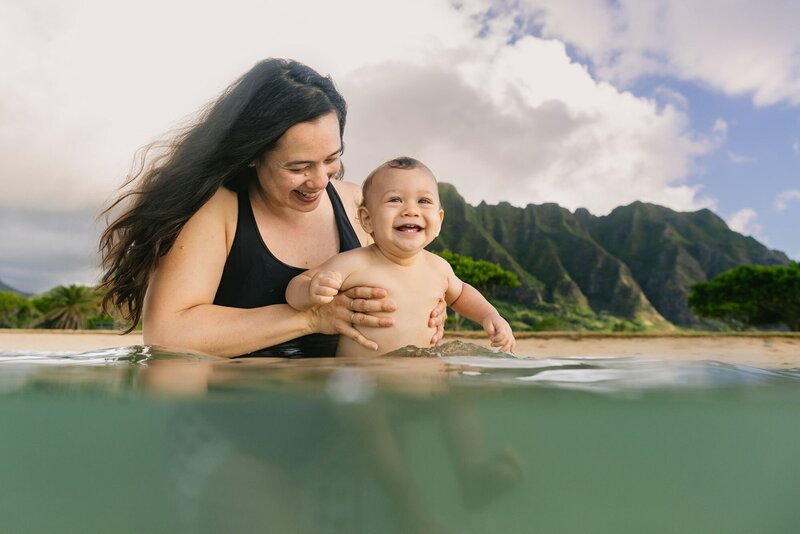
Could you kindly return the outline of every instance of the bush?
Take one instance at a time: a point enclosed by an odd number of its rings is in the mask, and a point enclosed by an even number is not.
[[[32,327],[37,323],[41,316],[41,312],[36,308],[30,300],[15,293],[9,292],[0,292],[0,328],[28,328]]]
[[[696,315],[706,318],[722,320],[733,328],[739,330],[751,327],[767,327],[782,323],[794,331],[800,331],[800,264],[794,262],[787,266],[770,266],[742,265],[721,274],[711,280],[693,285],[688,300],[688,305]]]

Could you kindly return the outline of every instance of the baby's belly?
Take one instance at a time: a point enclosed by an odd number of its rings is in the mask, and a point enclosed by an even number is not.
[[[374,356],[387,353],[408,345],[412,345],[420,347],[431,347],[431,339],[437,330],[427,326],[428,316],[424,316],[420,319],[418,314],[412,318],[406,318],[399,314],[394,314],[395,323],[392,327],[381,328],[360,326],[356,328],[367,338],[378,343],[378,351],[372,351],[363,347],[353,340],[344,336],[340,337],[337,356]]]

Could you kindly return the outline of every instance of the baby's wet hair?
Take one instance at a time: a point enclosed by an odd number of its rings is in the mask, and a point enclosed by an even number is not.
[[[403,156],[391,160],[385,163],[386,166],[393,168],[406,170],[410,170],[419,167],[423,167],[427,169],[428,168],[417,159],[409,157]]]

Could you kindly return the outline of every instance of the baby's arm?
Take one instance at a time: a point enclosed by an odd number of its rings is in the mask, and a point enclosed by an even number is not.
[[[498,348],[503,351],[513,353],[515,346],[515,340],[510,325],[500,315],[494,307],[475,288],[459,279],[452,270],[451,266],[446,261],[442,260],[448,276],[448,286],[445,296],[448,305],[461,315],[482,325],[490,339],[492,347]]]
[[[291,280],[286,291],[287,304],[300,311],[331,302],[338,293],[344,282],[357,265],[357,258],[352,250],[344,253],[338,254],[319,266],[302,273]]]

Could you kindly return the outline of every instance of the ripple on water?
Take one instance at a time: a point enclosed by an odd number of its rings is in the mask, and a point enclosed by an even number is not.
[[[225,373],[228,385],[253,387],[254,382],[269,381],[281,370],[302,370],[306,378],[314,373],[317,379],[326,380],[328,375],[343,367],[393,371],[393,380],[401,379],[405,372],[417,379],[423,374],[442,377],[460,386],[532,387],[590,391],[600,393],[661,389],[691,389],[696,390],[732,387],[746,387],[793,383],[800,379],[800,369],[771,370],[712,361],[674,362],[656,358],[606,357],[526,358],[496,352],[470,343],[453,341],[428,349],[406,347],[382,357],[361,361],[350,359],[299,360],[249,359],[231,360],[198,354],[176,352],[153,346],[129,346],[85,352],[56,352],[10,351],[0,352],[0,392],[18,390],[30,376],[57,383],[63,376],[73,380],[79,368],[109,368],[105,375],[101,370],[83,374],[85,380],[111,380],[119,390],[119,369],[132,366],[145,368],[165,362],[203,363]],[[51,372],[37,374],[36,369],[53,368]],[[131,381],[131,389],[137,388],[135,381]]]

